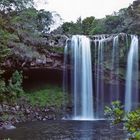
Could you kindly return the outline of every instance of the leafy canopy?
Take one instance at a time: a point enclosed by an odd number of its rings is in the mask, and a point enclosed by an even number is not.
[[[49,26],[53,23],[53,17],[51,12],[43,10],[39,10],[39,11],[34,8],[28,8],[26,9],[25,9],[21,11],[17,14],[11,17],[11,23],[15,28],[25,30],[32,32],[45,32],[49,30]]]
[[[0,11],[3,11],[5,13],[15,11],[19,11],[29,7],[32,7],[34,3],[33,4],[33,0],[1,0],[0,5]]]
[[[62,28],[64,34],[78,34],[82,32],[82,33],[87,35],[102,34],[108,34],[124,32],[127,33],[136,34],[140,35],[140,2],[139,0],[135,0],[128,8],[121,9],[118,13],[114,13],[111,15],[106,16],[105,18],[99,19],[95,19],[93,16],[85,18],[82,22],[80,26],[82,26],[82,28],[79,28],[76,26],[78,25],[76,21],[76,23],[71,22],[67,22],[63,24],[61,28]],[[80,29],[80,31],[78,30]]]
[[[110,106],[106,106],[105,109],[105,115],[110,121],[111,119],[112,124],[124,123],[125,128],[129,134],[129,136],[130,140],[140,140],[140,108],[137,109],[133,111],[125,113],[125,112],[122,105],[121,105],[120,101],[115,101],[113,102],[112,102]]]

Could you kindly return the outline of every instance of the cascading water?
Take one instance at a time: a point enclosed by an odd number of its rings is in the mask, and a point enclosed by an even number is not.
[[[63,90],[64,96],[65,98],[68,91],[68,70],[66,66],[67,66],[68,62],[68,43],[66,42],[65,48],[64,51],[64,55],[65,53],[64,58],[64,62],[63,75]],[[65,106],[66,108],[66,100],[64,97],[63,102],[63,108],[64,114],[66,110]]]
[[[90,39],[85,36],[79,35],[72,36],[72,37],[67,43],[64,54],[65,54],[64,59],[64,68],[63,83],[64,93],[67,93],[68,89],[72,94],[73,100],[73,119],[78,120],[93,120],[94,118],[99,119],[104,118],[104,109],[106,105],[110,105],[112,101],[119,100],[125,105],[125,110],[130,111],[136,107],[139,101],[138,92],[139,89],[138,84],[138,37],[133,35],[131,37],[131,41],[130,50],[129,47],[129,35],[121,34],[115,35],[110,36],[106,35],[97,35],[93,37],[94,43],[92,49],[92,53],[93,53],[92,57],[94,61],[92,68],[91,56]],[[126,89],[126,91],[123,85],[123,77],[118,78],[125,72],[123,59],[125,59],[125,55],[122,53],[127,53],[129,49],[129,51],[127,63]],[[119,42],[119,37],[123,37],[123,40],[126,40],[126,42]],[[124,89],[125,93],[125,103],[124,100]],[[71,84],[71,88],[67,87]],[[70,71],[67,70],[68,66]],[[126,47],[126,48],[121,47],[123,46]],[[91,81],[94,80],[94,83]],[[92,73],[94,74],[92,77]],[[95,91],[93,94],[93,90]]]
[[[130,111],[138,106],[138,76],[139,78],[138,73],[138,37],[134,35],[131,35],[131,43],[129,52],[127,62],[127,68],[126,83],[125,100],[125,111],[130,112]]]
[[[110,92],[111,97],[110,98],[110,102],[117,100],[119,100],[119,37],[118,35],[114,37],[113,40],[113,44],[112,48],[113,47],[112,51],[111,66],[110,81],[111,81]]]
[[[102,35],[101,39],[98,39],[98,43],[96,42],[97,40],[93,41],[95,42],[95,48],[99,47],[98,48],[97,61],[97,68],[96,72],[97,72],[96,89],[96,118],[99,118],[103,116],[104,104],[104,45],[105,37],[103,36]]]
[[[92,77],[92,71],[91,56],[90,43],[90,39],[85,36],[82,36],[76,35],[72,37],[71,42],[71,59],[72,63],[71,63],[73,68],[72,71],[72,91],[74,95],[74,114],[73,119],[84,120],[91,120],[94,118],[93,103],[93,96]]]

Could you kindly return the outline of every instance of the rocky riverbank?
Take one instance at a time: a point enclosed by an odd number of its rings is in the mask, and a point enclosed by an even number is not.
[[[20,102],[18,103],[10,104],[6,103],[0,104],[0,129],[8,129],[6,130],[12,129],[16,129],[15,124],[23,122],[39,121],[54,120],[60,119],[62,116],[62,114],[61,109],[59,109],[55,107],[51,106],[51,107],[44,106],[46,107],[41,107],[37,105],[34,106],[29,103],[29,102],[24,99],[20,99]]]

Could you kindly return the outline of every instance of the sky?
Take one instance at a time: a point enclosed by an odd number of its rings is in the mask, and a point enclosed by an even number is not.
[[[86,17],[93,16],[96,18],[102,18],[113,13],[115,10],[115,12],[119,11],[119,9],[128,7],[134,0],[35,0],[37,9],[44,9],[48,11],[55,11],[60,15],[64,22],[69,21],[76,21],[78,17],[82,16],[80,17],[83,19]]]

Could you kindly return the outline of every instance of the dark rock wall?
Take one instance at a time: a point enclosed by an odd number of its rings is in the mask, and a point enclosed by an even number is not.
[[[64,47],[68,38],[67,36],[63,35],[51,35],[45,34],[38,38],[33,38],[31,37],[27,34],[21,33],[23,34],[19,34],[20,43],[16,42],[11,42],[9,43],[9,47],[11,50],[11,57],[10,55],[3,65],[3,68],[7,70],[13,71],[16,69],[22,70],[25,78],[24,79],[24,85],[25,87],[30,83],[42,81],[53,83],[57,83],[62,86],[63,76],[63,71],[64,65],[63,67],[64,53]],[[124,34],[120,34],[119,39],[119,61],[120,71],[119,75],[120,79],[120,84],[124,86],[125,85],[125,81],[127,56],[129,48],[126,47],[126,35]],[[105,68],[105,74],[104,78],[105,80],[105,84],[106,84],[110,83],[109,79],[110,75],[110,66],[112,50],[112,44],[113,37],[116,35],[104,35],[107,37],[105,38],[110,37],[110,39],[107,44],[107,45],[104,50]],[[92,58],[94,78],[96,78],[97,74],[95,73],[95,69],[94,69],[97,64],[98,63],[94,61],[97,60],[97,52],[95,52],[94,47],[94,40],[98,37],[100,36],[96,35],[94,36],[89,36],[91,40],[92,46]],[[68,66],[67,64],[67,69],[70,70],[71,69],[70,60]],[[139,39],[139,43],[140,45],[140,41]],[[140,62],[139,60],[139,64],[140,66]],[[139,78],[140,80],[140,76],[139,74]]]

